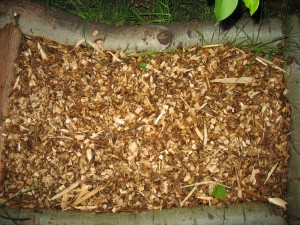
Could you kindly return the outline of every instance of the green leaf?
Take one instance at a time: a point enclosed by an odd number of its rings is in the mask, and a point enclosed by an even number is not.
[[[220,185],[216,185],[212,193],[212,197],[213,196],[218,199],[223,200],[225,199],[226,193],[226,188],[224,186]]]
[[[258,8],[259,4],[259,0],[243,0],[246,7],[250,10],[250,14],[251,16],[255,13]]]
[[[139,66],[141,69],[146,69],[148,64],[145,62],[141,62],[140,61]]]
[[[219,22],[225,19],[231,15],[233,13],[236,8],[238,4],[238,0],[215,0],[215,9],[214,9],[217,22]]]

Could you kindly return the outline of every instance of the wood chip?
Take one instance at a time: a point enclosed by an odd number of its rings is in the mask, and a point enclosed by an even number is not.
[[[278,164],[278,161],[271,169],[269,172],[265,181],[264,184],[266,184],[266,183],[269,179],[273,173],[276,168]]]
[[[84,196],[80,196],[80,197],[76,199],[72,205],[74,207],[87,200],[96,194],[100,191],[102,187],[98,187],[96,188],[85,195]]]
[[[39,52],[43,60],[48,60],[48,58],[41,46],[39,42],[38,41],[38,46]]]
[[[253,82],[253,78],[249,77],[242,77],[238,78],[226,78],[218,79],[214,79],[209,82],[213,83],[217,83],[232,84],[249,84]]]
[[[60,192],[51,198],[52,201],[59,198],[63,196],[77,187],[77,186],[82,182],[78,181],[74,183],[64,190]]]
[[[268,201],[271,203],[281,207],[285,209],[288,209],[286,208],[287,202],[282,199],[278,198],[268,198]]]

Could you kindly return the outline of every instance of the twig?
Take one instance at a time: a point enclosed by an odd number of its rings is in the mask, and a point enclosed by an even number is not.
[[[276,65],[272,62],[268,60],[261,57],[256,57],[256,60],[262,64],[266,66],[269,65],[273,68],[274,68],[285,73],[287,73],[286,71]]]

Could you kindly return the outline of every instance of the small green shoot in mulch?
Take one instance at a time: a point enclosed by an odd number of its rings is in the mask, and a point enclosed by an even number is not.
[[[139,68],[144,69],[146,69],[148,64],[149,63],[144,62],[140,62],[139,64]]]

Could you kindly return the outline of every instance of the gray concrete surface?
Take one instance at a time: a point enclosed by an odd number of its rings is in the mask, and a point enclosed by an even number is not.
[[[287,45],[289,49],[286,55],[288,59],[288,63],[287,68],[288,72],[287,81],[287,86],[289,91],[288,96],[289,100],[291,104],[291,117],[293,126],[292,127],[291,136],[290,134],[292,144],[290,152],[289,164],[288,177],[288,192],[287,196],[288,206],[288,210],[287,212],[289,225],[300,225],[300,14],[296,14],[286,19],[285,24],[285,30],[288,36],[291,38],[287,39]]]
[[[152,212],[132,213],[99,214],[65,211],[66,212],[59,212],[52,210],[42,210],[38,211],[34,210],[21,210],[7,209],[7,213],[11,216],[19,218],[31,218],[27,221],[18,221],[18,224],[27,225],[221,225],[283,225],[285,222],[281,215],[281,213],[277,214],[278,211],[270,205],[259,203],[247,203],[226,207],[219,208],[215,207],[202,207],[192,208],[172,209]],[[0,224],[5,225],[12,225],[15,224],[11,221],[0,218]],[[4,215],[4,211],[0,210],[1,215]]]

